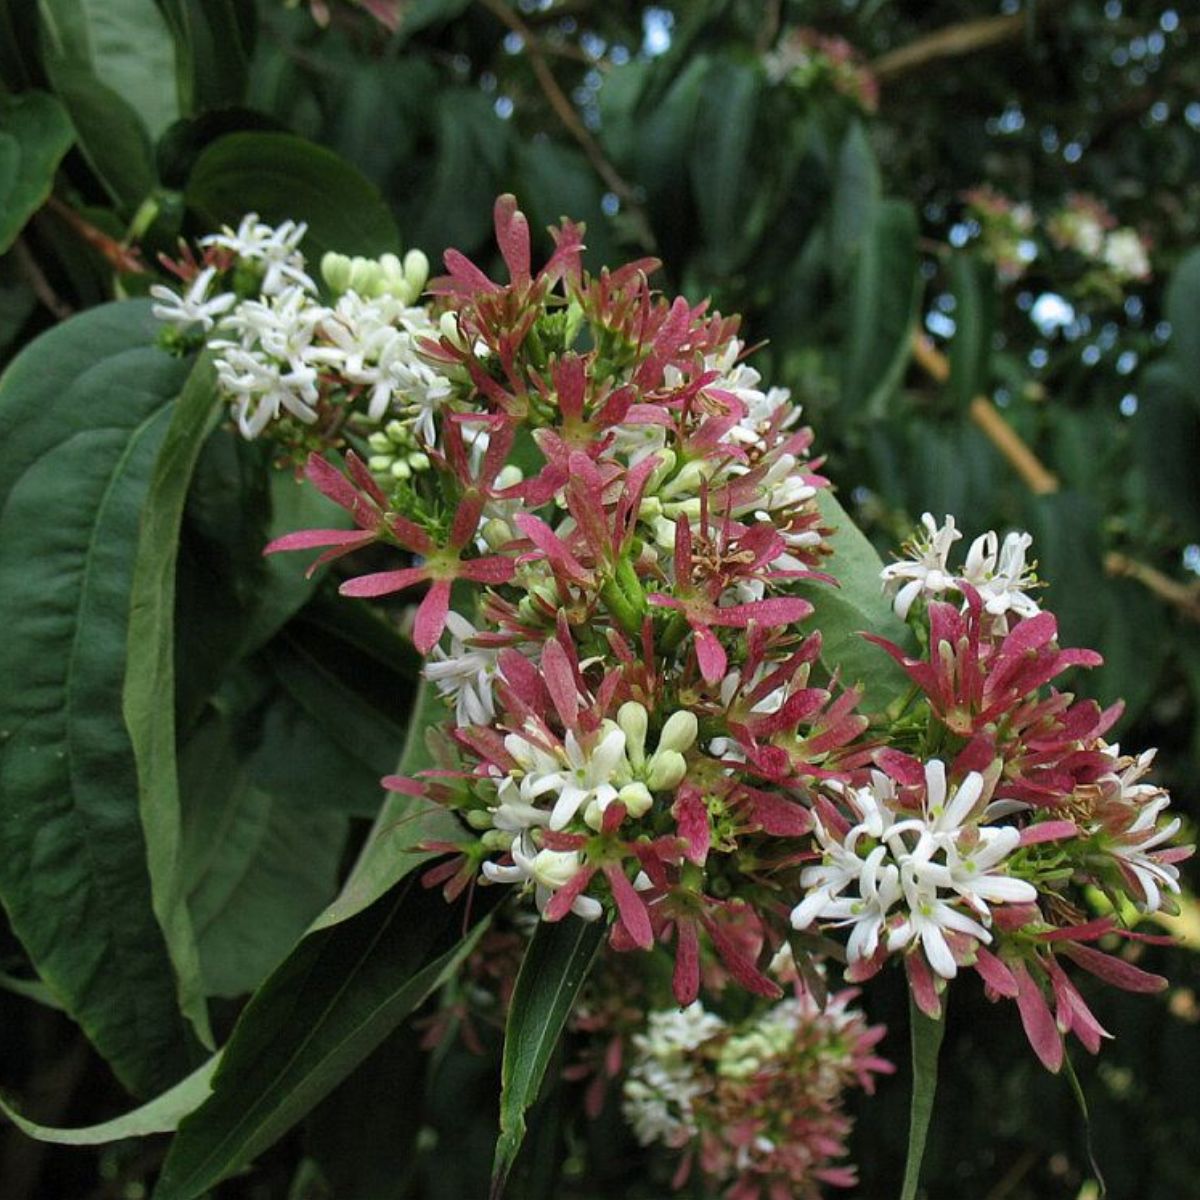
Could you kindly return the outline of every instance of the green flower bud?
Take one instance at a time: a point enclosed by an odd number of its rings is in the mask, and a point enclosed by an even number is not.
[[[652,791],[673,791],[686,775],[687,767],[683,754],[673,750],[659,750],[650,761],[647,776],[647,784]]]
[[[427,256],[420,249],[412,249],[405,255],[403,263],[403,272],[405,280],[410,290],[411,300],[415,300],[425,288],[428,279],[430,266]]]
[[[347,256],[329,250],[322,258],[320,266],[322,275],[330,289],[336,294],[340,294],[347,290],[349,286],[352,260]]]
[[[369,447],[378,454],[390,454],[393,447],[393,443],[386,433],[379,431],[375,431],[369,435],[368,440]]]
[[[370,456],[367,464],[370,471],[375,474],[382,475],[390,473],[393,467],[394,459],[391,454],[382,454]]]
[[[683,754],[695,743],[698,733],[698,722],[696,716],[690,711],[682,710],[674,713],[665,724],[661,732],[658,743],[658,752],[672,750]]]
[[[481,534],[489,549],[497,551],[503,546],[512,541],[514,536],[512,530],[506,522],[498,518],[491,518],[484,524]]]
[[[506,851],[510,849],[515,836],[512,832],[492,829],[484,833],[480,840],[481,845],[488,851]]]
[[[618,799],[624,806],[629,815],[635,819],[640,818],[646,814],[652,806],[653,800],[650,790],[642,782],[633,782],[622,787],[618,794]]]
[[[472,828],[478,830],[486,830],[492,828],[493,818],[492,813],[485,809],[471,809],[465,815],[465,821]]]
[[[630,701],[621,705],[617,715],[617,723],[626,736],[626,755],[636,771],[641,768],[645,760],[645,741],[648,724],[648,715],[644,706],[636,702]]]

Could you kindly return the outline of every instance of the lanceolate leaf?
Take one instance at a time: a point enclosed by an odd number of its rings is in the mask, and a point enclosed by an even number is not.
[[[181,1125],[154,1194],[155,1200],[194,1200],[270,1146],[335,1087],[454,970],[473,947],[489,919],[483,907],[500,899],[501,888],[473,897],[474,924],[463,938],[463,907],[446,905],[439,892],[423,890],[415,879],[338,927],[309,934],[257,992],[242,1014],[227,1045],[209,1099]]]
[[[539,924],[524,958],[510,1005],[503,1056],[500,1110],[500,1130],[493,1171],[492,1200],[501,1198],[509,1172],[517,1158],[526,1130],[525,1114],[537,1098],[550,1060],[607,930],[602,922],[585,922],[571,915],[561,922]]]
[[[57,1128],[41,1125],[26,1118],[12,1105],[0,1099],[0,1110],[27,1135],[41,1141],[64,1145],[81,1146],[101,1145],[130,1138],[173,1132],[183,1118],[200,1106],[211,1091],[211,1081],[221,1058],[218,1053],[170,1089],[138,1108],[119,1117],[92,1126],[73,1128]]]
[[[913,1067],[912,1097],[907,1158],[901,1200],[915,1200],[933,1108],[937,1080],[938,1056],[945,1029],[946,997],[942,996],[942,1016],[936,1020],[925,1015],[910,998],[910,1013]]]
[[[832,674],[835,670],[844,685],[864,687],[863,712],[880,713],[905,693],[909,681],[897,663],[860,635],[868,631],[904,645],[908,631],[895,615],[883,592],[880,574],[883,564],[871,544],[856,526],[829,489],[821,489],[817,498],[824,522],[835,530],[830,540],[834,553],[822,563],[822,569],[838,580],[838,588],[819,583],[807,584],[800,589],[817,608],[811,624],[822,632],[822,662]]]
[[[130,597],[129,646],[123,699],[124,713],[137,763],[137,793],[146,842],[155,913],[166,936],[178,977],[180,1006],[206,1044],[211,1044],[200,966],[179,869],[180,811],[176,765],[174,634],[175,572],[181,518],[189,481],[203,442],[218,417],[219,405],[211,364],[203,358],[196,365],[173,414],[146,497]]]
[[[186,365],[151,347],[146,305],[128,302],[93,310],[58,327],[26,349],[0,381],[0,411],[6,434],[0,445],[0,663],[0,900],[42,979],[134,1093],[151,1095],[194,1067],[196,1047],[180,1014],[169,948],[154,918],[132,748],[122,720],[120,687],[127,645],[127,623],[139,519]]]
[[[13,97],[0,97],[0,254],[8,249],[26,222],[48,197],[58,164],[74,141],[74,132],[62,105],[52,96],[39,92],[29,92]]]

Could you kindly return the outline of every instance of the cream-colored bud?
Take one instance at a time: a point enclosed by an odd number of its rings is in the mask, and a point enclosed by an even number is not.
[[[617,723],[626,735],[626,754],[631,765],[637,770],[641,768],[645,760],[645,742],[648,724],[648,715],[644,705],[630,700],[620,706],[617,716]]]
[[[491,828],[493,823],[492,815],[487,809],[471,809],[465,815],[465,821],[472,828],[478,830],[486,830]]]
[[[668,448],[655,452],[659,462],[652,471],[648,479],[645,491],[648,495],[657,492],[662,482],[674,468],[677,458],[676,453]]]
[[[380,276],[377,264],[361,257],[355,257],[352,261],[350,270],[349,283],[350,288],[361,295],[368,296],[373,295]]]
[[[674,713],[665,724],[661,732],[658,743],[658,752],[673,750],[683,754],[695,743],[698,732],[698,722],[696,716],[690,711],[682,710]]]
[[[659,750],[650,761],[647,776],[647,784],[652,791],[667,791],[674,790],[686,775],[687,768],[685,759],[681,753],[673,750]]]
[[[403,272],[405,280],[411,290],[414,299],[423,291],[428,280],[430,265],[427,257],[420,249],[412,249],[405,255],[403,263]]]
[[[407,461],[400,459],[396,459],[391,463],[390,472],[393,477],[399,480],[406,480],[411,477],[412,471]]]
[[[378,454],[390,454],[393,445],[391,440],[386,433],[379,431],[375,431],[370,434],[368,438],[368,443],[371,449]]]
[[[624,806],[629,816],[638,819],[645,815],[652,806],[653,800],[650,790],[642,782],[633,782],[622,787],[618,794],[618,799]]]
[[[339,294],[347,289],[349,282],[351,263],[349,257],[330,250],[321,259],[321,274],[332,291]]]
[[[663,509],[661,501],[655,496],[645,496],[641,502],[639,509],[639,519],[650,524],[662,515]]]
[[[458,327],[458,322],[456,314],[452,312],[445,312],[439,319],[439,330],[442,336],[459,348],[464,348],[464,343]]]
[[[495,488],[502,490],[514,486],[522,481],[524,477],[521,468],[513,464],[509,464],[502,468],[495,480]]]
[[[531,873],[537,882],[547,887],[554,888],[562,887],[571,880],[580,868],[579,855],[573,851],[556,851],[543,849],[539,851],[531,861]]]
[[[515,837],[514,832],[492,829],[484,833],[480,839],[481,844],[487,851],[506,851],[510,849]]]
[[[489,549],[496,551],[513,540],[514,535],[509,525],[504,520],[497,518],[491,518],[484,525],[481,531],[482,536]]]
[[[368,458],[368,467],[371,472],[377,474],[386,474],[391,472],[395,460],[391,454],[382,454],[380,455],[373,455]]]

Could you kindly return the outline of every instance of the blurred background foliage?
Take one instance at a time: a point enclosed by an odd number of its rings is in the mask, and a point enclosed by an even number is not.
[[[492,199],[511,189],[539,227],[567,214],[586,221],[589,266],[658,256],[660,285],[741,314],[761,372],[800,397],[843,501],[886,556],[924,511],[955,514],[969,537],[989,528],[1029,527],[1066,644],[1097,646],[1108,661],[1079,686],[1128,705],[1118,734],[1133,747],[1160,746],[1160,775],[1194,823],[1200,804],[1200,251],[1200,14],[1182,0],[690,0],[649,5],[611,0],[368,0],[301,7],[227,0],[0,0],[0,354],[5,359],[58,319],[156,281],[156,255],[247,211],[310,221],[309,253],[457,248],[488,261]],[[237,797],[238,868],[220,878],[195,850],[189,900],[210,993],[235,1008],[327,899],[403,737],[410,662],[397,641],[318,598],[276,634],[290,612],[254,610],[236,586],[189,611],[207,579],[250,579],[266,535],[259,452],[222,433],[207,445],[189,498],[180,590],[181,721],[185,802],[216,782]],[[428,1056],[399,1034],[250,1174],[217,1188],[220,1198],[420,1196],[438,1200],[483,1194],[495,1117],[495,1063],[449,1045]],[[928,1168],[927,1196],[1023,1200],[1094,1195],[1082,1120],[1066,1083],[1040,1072],[1010,1012],[955,995]],[[1193,950],[1146,948],[1146,962],[1175,980],[1161,1000],[1096,993],[1100,1020],[1121,1034],[1096,1063],[1080,1063],[1095,1153],[1115,1198],[1196,1195],[1200,1122],[1188,1089],[1200,1071],[1196,909],[1179,925]],[[120,1092],[63,1016],[33,1002],[19,945],[5,936],[4,1079],[42,1120],[89,1121],[118,1110]],[[162,1154],[154,1144],[53,1152],[8,1130],[0,1138],[0,1190],[6,1198],[142,1196]],[[666,1195],[611,1111],[589,1127],[551,1098],[531,1139],[567,1166],[563,1188],[527,1176],[523,1196],[648,1197]],[[907,1087],[903,1069],[861,1113],[855,1148],[864,1196],[892,1195],[903,1159]],[[905,1059],[900,981],[867,997],[872,1016],[894,1024],[890,1056]],[[318,728],[332,695],[354,707],[343,728]],[[1128,231],[1148,261],[1108,252],[1114,230]],[[1070,214],[1093,213],[1101,241],[1071,233]],[[242,891],[237,924],[218,920],[234,887]]]

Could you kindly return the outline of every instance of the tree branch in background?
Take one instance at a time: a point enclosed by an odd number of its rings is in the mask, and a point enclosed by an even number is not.
[[[1200,622],[1200,587],[1181,583],[1156,568],[1117,552],[1110,552],[1104,559],[1105,570],[1110,576],[1134,578],[1158,597],[1174,607],[1192,620]]]
[[[523,39],[535,77],[547,100],[562,124],[579,145],[609,190],[618,197],[633,223],[639,238],[647,249],[654,249],[654,237],[636,191],[620,174],[609,160],[556,80],[546,60],[546,48],[521,17],[502,0],[480,0],[481,4],[508,28]]]
[[[12,247],[15,260],[18,268],[40,303],[59,321],[64,320],[73,314],[73,308],[59,296],[42,271],[29,247],[23,237],[18,237]]]
[[[975,19],[943,28],[883,55],[868,65],[881,86],[919,70],[937,60],[967,56],[1021,38],[1028,30],[1029,12],[1020,12],[1013,15]],[[1055,6],[1055,0],[1042,0],[1037,7],[1038,17]]]
[[[1006,420],[989,398],[979,395],[970,402],[969,413],[972,419],[1035,495],[1048,494],[1059,491],[1059,480],[1042,463]],[[913,355],[919,365],[938,383],[944,383],[950,378],[950,365],[948,360],[924,334],[914,330],[913,341]]]

